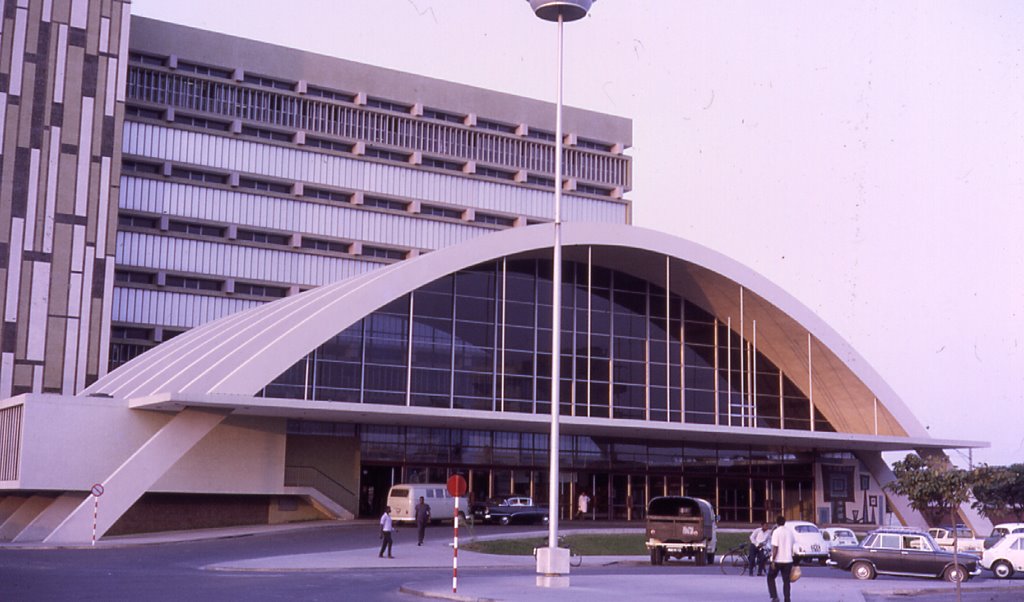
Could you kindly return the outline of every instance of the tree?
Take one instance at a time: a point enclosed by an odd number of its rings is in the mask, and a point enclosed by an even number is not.
[[[906,497],[914,509],[933,518],[949,516],[952,521],[954,565],[959,567],[956,510],[971,499],[971,490],[977,479],[978,470],[966,470],[955,468],[944,455],[934,455],[926,459],[914,454],[908,454],[904,460],[895,462],[892,468],[895,479],[884,487],[892,493]],[[961,568],[961,578],[955,581],[957,601],[961,599],[961,582],[963,578],[963,568]]]
[[[974,487],[974,495],[976,500],[971,506],[993,522],[1000,522],[1005,519],[1007,515],[1012,515],[1017,522],[1024,522],[1024,464],[1014,464],[1006,467],[993,467],[985,466],[978,469],[979,480]]]

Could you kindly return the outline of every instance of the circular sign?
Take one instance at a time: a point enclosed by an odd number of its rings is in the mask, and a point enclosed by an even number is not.
[[[102,496],[105,490],[102,484],[98,483],[92,485],[91,490],[92,495],[97,497]]]
[[[454,497],[461,497],[465,495],[468,488],[466,480],[462,475],[451,475],[447,481],[447,488],[449,493]]]

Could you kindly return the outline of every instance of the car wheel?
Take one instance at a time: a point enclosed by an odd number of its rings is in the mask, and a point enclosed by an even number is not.
[[[706,556],[707,564],[709,565],[713,565],[715,560],[715,554],[713,553],[708,553]]]
[[[962,566],[956,565],[947,567],[943,573],[943,578],[947,581],[955,583],[963,581],[965,577],[965,572]]]
[[[506,516],[504,516],[499,519],[499,523],[503,526],[506,526],[510,524],[510,517]]]
[[[872,565],[865,561],[856,561],[851,568],[851,573],[856,579],[863,580],[870,580],[875,578],[876,574]]]
[[[650,561],[652,566],[657,566],[659,563],[659,548],[655,547],[656,548],[651,548],[650,553]]]
[[[1014,572],[1013,568],[1009,562],[1001,560],[993,564],[991,569],[995,577],[999,579],[1006,579],[1011,577]]]

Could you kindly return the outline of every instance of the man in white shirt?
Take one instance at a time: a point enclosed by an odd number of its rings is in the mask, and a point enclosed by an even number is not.
[[[379,554],[382,558],[386,549],[389,558],[393,558],[392,553],[392,548],[393,538],[392,540],[393,524],[390,514],[391,508],[387,505],[380,519],[381,532],[380,536],[382,543]]]
[[[589,510],[589,506],[590,498],[585,490],[580,493],[578,500],[578,507],[577,512],[575,518],[586,517]]]
[[[754,576],[754,568],[757,567],[757,576],[764,576],[766,556],[759,554],[759,549],[764,546],[768,545],[770,534],[769,526],[768,522],[762,522],[761,526],[753,530],[749,538],[750,544],[748,556],[748,564],[750,571],[750,576]]]
[[[767,576],[768,588],[772,602],[779,602],[776,586],[776,576],[781,572],[783,580],[783,594],[785,602],[790,602],[791,572],[793,565],[793,558],[794,534],[789,528],[785,527],[786,518],[780,514],[776,520],[777,526],[772,533],[771,540],[772,549],[771,556],[771,566]]]

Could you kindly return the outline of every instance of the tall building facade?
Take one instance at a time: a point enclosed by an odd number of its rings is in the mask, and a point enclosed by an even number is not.
[[[137,17],[133,21],[129,55],[113,314],[112,369],[160,342],[213,319],[492,232],[551,220],[554,161],[553,110],[546,103]],[[622,152],[631,145],[631,124],[627,120],[570,108],[567,112],[565,220],[629,223],[631,205],[622,195],[631,188],[631,159]]]
[[[130,3],[118,0],[10,1],[4,2],[0,47],[0,236],[0,297],[4,313],[0,339],[0,398],[29,391],[73,394],[106,372],[108,363],[110,302],[113,294],[116,224],[122,124]]]

